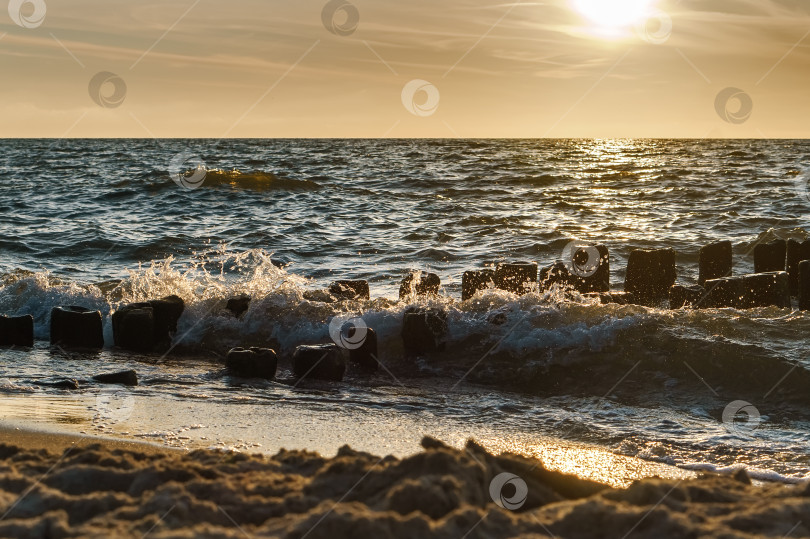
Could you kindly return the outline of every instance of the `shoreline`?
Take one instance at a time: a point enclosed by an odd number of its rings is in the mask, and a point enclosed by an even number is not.
[[[58,432],[45,429],[29,429],[0,423],[0,444],[11,445],[22,449],[39,450],[60,453],[69,449],[84,448],[96,444],[101,444],[110,450],[117,450],[136,451],[141,453],[155,455],[170,452],[184,452],[186,450],[122,437],[112,437],[93,435],[86,435],[64,431]]]
[[[253,438],[229,438],[221,432],[218,438],[212,437],[213,427],[181,431],[185,438],[181,441],[171,429],[171,420],[150,423],[151,433],[140,434],[136,425],[126,422],[91,433],[92,424],[56,422],[52,419],[38,417],[36,427],[27,426],[21,419],[0,421],[0,442],[35,449],[46,449],[59,452],[71,447],[81,447],[101,443],[116,449],[133,450],[156,454],[166,451],[185,453],[201,450],[217,450],[245,454],[261,454],[269,458],[284,450],[316,452],[325,458],[334,458],[345,445],[367,452],[404,458],[419,450],[422,436],[432,436],[451,447],[461,449],[471,439],[492,454],[512,453],[528,458],[538,459],[549,469],[622,488],[637,480],[653,477],[681,480],[697,477],[696,472],[668,464],[617,453],[607,447],[546,436],[517,436],[496,431],[460,431],[458,424],[409,424],[389,433],[391,440],[374,435],[378,426],[359,427],[351,414],[335,413],[325,416],[299,408],[276,408],[277,422],[270,432],[255,431]],[[296,419],[312,425],[320,435],[316,439],[309,431],[291,423]],[[338,428],[330,430],[314,427],[319,423],[324,426],[330,423]],[[150,404],[136,400],[135,407],[148,409]],[[4,397],[0,403],[8,409],[9,399]],[[30,402],[31,394],[20,397]]]

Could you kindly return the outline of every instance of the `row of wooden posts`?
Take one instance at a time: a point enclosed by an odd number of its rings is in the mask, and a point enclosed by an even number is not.
[[[677,275],[674,249],[633,250],[628,259],[623,292],[610,291],[610,254],[604,245],[578,247],[570,252],[570,259],[541,269],[533,262],[499,264],[496,268],[466,271],[462,279],[462,300],[467,301],[483,290],[495,288],[519,294],[561,286],[598,297],[602,302],[662,306],[668,299],[670,308],[694,307],[701,308],[791,307],[791,296],[798,297],[798,307],[803,310],[810,310],[810,241],[778,240],[756,245],[754,252],[755,274],[733,276],[732,242],[720,241],[701,247],[699,255],[699,284],[695,286],[675,285]],[[147,351],[168,343],[185,306],[181,297],[170,297],[125,306],[113,313],[112,320],[115,345],[132,350]],[[98,311],[81,307],[55,307],[51,314],[51,343],[86,348],[103,348],[102,319]],[[33,317],[29,316],[0,316],[0,345],[30,346],[33,342]],[[370,300],[369,283],[363,280],[340,280],[321,293],[305,293],[306,298],[318,301]],[[436,273],[414,272],[407,274],[400,284],[399,297],[406,302],[416,297],[439,295],[441,280]],[[226,309],[239,318],[248,308],[251,297],[241,296],[227,300]]]
[[[495,288],[519,294],[560,286],[599,298],[602,303],[612,303],[662,306],[668,301],[670,308],[716,308],[791,307],[791,296],[798,296],[799,309],[810,310],[810,241],[776,240],[754,248],[755,274],[733,276],[732,244],[728,241],[715,242],[701,248],[699,256],[699,284],[695,286],[676,285],[675,252],[671,249],[635,250],[629,255],[623,292],[610,292],[610,255],[605,245],[576,247],[568,254],[571,259],[540,269],[536,263],[503,263],[494,268],[468,271],[462,277],[462,301],[472,300],[483,290]],[[185,306],[181,297],[169,297],[124,306],[113,313],[112,322],[115,346],[128,350],[150,352],[169,348]],[[373,328],[353,328],[364,332],[358,346],[346,350],[334,344],[298,346],[291,356],[296,377],[343,379],[346,358],[371,372],[377,368],[377,340]],[[102,317],[100,311],[76,306],[59,307],[51,311],[51,343],[65,348],[100,349],[104,346]],[[402,338],[406,355],[418,355],[442,350],[447,330],[447,314],[443,309],[412,306],[403,313]],[[237,375],[273,379],[278,361],[274,350],[261,348],[235,348],[227,354],[227,367]],[[33,316],[0,316],[0,346],[33,346]],[[314,301],[369,300],[369,282],[361,280],[336,281],[325,291],[304,294]],[[401,281],[399,295],[402,300],[410,301],[416,297],[438,295],[442,284],[439,275],[427,272],[412,272]],[[240,296],[227,300],[226,309],[232,316],[240,317],[249,309],[250,297]]]
[[[610,291],[610,255],[606,245],[580,246],[569,253],[569,260],[560,261],[541,269],[536,262],[504,263],[490,269],[466,271],[462,277],[462,301],[470,300],[483,290],[494,288],[521,295],[536,290],[546,290],[556,285],[597,297],[604,303],[636,304],[659,307],[668,303],[669,308],[716,308],[791,307],[791,297],[797,297],[800,310],[810,310],[810,241],[778,240],[756,245],[754,251],[754,274],[734,275],[732,244],[726,240],[708,244],[700,249],[698,286],[677,285],[676,252],[672,249],[633,250],[628,259],[623,291]],[[416,296],[438,295],[441,285],[440,277],[435,273],[415,272],[406,276],[401,283],[399,293],[401,299],[407,300]],[[327,292],[335,299],[370,299],[368,282],[362,281],[336,281]]]

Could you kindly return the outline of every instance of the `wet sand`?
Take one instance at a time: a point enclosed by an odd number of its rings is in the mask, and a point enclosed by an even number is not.
[[[624,490],[546,469],[537,460],[509,454],[495,455],[473,442],[458,450],[428,437],[422,441],[423,451],[405,458],[381,457],[343,447],[332,459],[303,450],[282,451],[272,456],[206,450],[180,451],[134,442],[4,430],[0,447],[0,537],[197,537],[242,537],[329,538],[356,537],[395,538],[428,537],[453,538],[556,537],[800,537],[810,535],[810,486],[752,485],[743,472],[734,477],[710,475],[689,479],[642,479]]]
[[[164,446],[150,443],[120,438],[111,438],[41,430],[34,431],[16,427],[11,427],[0,425],[0,443],[28,450],[38,450],[43,449],[53,453],[60,453],[69,449],[84,448],[92,445],[101,444],[108,450],[125,450],[134,451],[148,455],[165,453],[173,450]]]
[[[266,407],[248,408],[219,407],[202,401],[187,405],[156,398],[132,400],[133,415],[125,420],[99,424],[90,419],[81,400],[57,406],[51,401],[37,407],[38,395],[0,397],[0,407],[6,415],[0,425],[0,443],[16,444],[16,435],[34,437],[34,447],[48,447],[55,451],[62,450],[59,434],[68,435],[70,442],[86,444],[95,437],[118,444],[143,442],[147,448],[162,447],[180,450],[217,449],[273,455],[282,449],[315,451],[326,457],[335,456],[344,445],[370,453],[404,458],[420,450],[423,435],[430,435],[455,448],[463,448],[468,439],[473,439],[493,454],[508,452],[540,460],[547,468],[618,487],[626,487],[635,480],[653,476],[677,479],[694,477],[696,473],[666,464],[615,453],[608,448],[534,434],[479,428],[473,429],[461,422],[408,416],[392,411],[381,410],[373,415],[360,415],[338,406],[319,410],[277,403],[268,415]],[[49,436],[40,441],[31,430]],[[204,418],[205,425],[194,425]]]

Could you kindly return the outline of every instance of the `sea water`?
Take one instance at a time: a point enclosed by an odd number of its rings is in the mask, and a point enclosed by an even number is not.
[[[753,272],[752,246],[776,238],[806,239],[810,206],[807,172],[810,142],[766,140],[3,140],[0,149],[0,313],[35,316],[36,347],[0,350],[0,415],[8,425],[60,425],[74,432],[133,437],[183,447],[219,447],[272,452],[283,446],[333,452],[345,442],[360,450],[403,455],[417,450],[421,435],[434,435],[458,446],[471,436],[497,449],[540,455],[555,443],[594,446],[618,458],[635,457],[692,470],[730,470],[745,466],[755,477],[792,482],[808,477],[810,456],[808,363],[805,342],[810,330],[810,316],[788,309],[672,311],[662,308],[608,305],[566,290],[537,291],[521,297],[492,289],[461,303],[461,273],[507,261],[555,262],[573,239],[610,248],[611,286],[621,291],[627,257],[633,249],[671,247],[677,251],[678,281],[696,283],[698,249],[709,242],[728,238],[734,244],[734,273]],[[338,316],[359,316],[379,334],[381,371],[370,377],[350,368],[342,384],[295,380],[288,359],[296,345],[330,342],[329,321]],[[176,294],[186,301],[171,354],[137,354],[114,349],[109,315],[123,304]],[[400,334],[403,312],[412,303],[398,301],[399,282],[410,270],[428,270],[442,277],[441,297],[416,302],[448,311],[448,342],[445,352],[417,359],[404,357]],[[83,305],[104,314],[106,348],[95,355],[49,347],[49,312],[56,305]],[[277,381],[231,378],[222,365],[228,348],[239,346],[272,346],[282,356]],[[365,302],[322,303],[305,299],[305,292],[324,288],[336,279],[368,279],[373,299]],[[134,388],[104,386],[90,380],[94,374],[133,368],[141,383]],[[238,319],[223,311],[226,299],[244,293],[253,297],[248,311]],[[736,401],[748,402],[755,414],[729,421],[727,407]],[[82,388],[72,392],[43,385],[66,378],[78,379]],[[195,166],[203,174],[177,174]]]

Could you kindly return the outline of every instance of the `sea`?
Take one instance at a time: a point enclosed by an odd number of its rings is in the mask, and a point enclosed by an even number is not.
[[[491,289],[461,302],[462,272],[512,261],[533,261],[545,267],[561,259],[572,241],[609,248],[612,289],[623,290],[626,260],[633,249],[674,248],[679,284],[696,284],[699,247],[720,239],[733,242],[734,274],[753,273],[753,246],[775,239],[806,239],[810,225],[810,142],[801,140],[406,140],[0,139],[0,314],[35,316],[36,346],[0,349],[0,425],[138,439],[182,448],[211,447],[271,454],[286,446],[334,454],[344,443],[362,451],[403,456],[415,452],[426,434],[460,447],[470,437],[495,450],[541,456],[556,447],[591,448],[609,462],[640,462],[687,471],[733,472],[744,467],[755,480],[794,483],[810,477],[810,360],[807,355],[810,315],[793,308],[671,310],[667,308],[612,304],[556,287],[522,295]],[[339,316],[359,318],[378,333],[380,370],[371,376],[350,366],[342,382],[296,380],[289,359],[297,345],[331,342],[330,321]],[[114,348],[110,315],[122,305],[174,294],[187,303],[169,353],[139,354]],[[105,348],[94,354],[49,346],[50,310],[63,304],[97,308],[104,317]],[[402,352],[402,314],[414,305],[445,310],[449,329],[444,351],[413,358]],[[238,346],[272,346],[281,359],[276,381],[232,377],[223,366],[228,349]],[[316,302],[311,294],[340,279],[366,279],[370,284],[370,301]],[[415,269],[438,274],[442,283],[439,297],[398,300],[400,281]],[[134,368],[141,384],[131,388],[98,384],[92,375]],[[227,299],[242,294],[252,297],[248,311],[237,319],[224,309]],[[587,475],[581,460],[556,452],[557,468]],[[66,378],[79,381],[78,391],[49,386]]]

